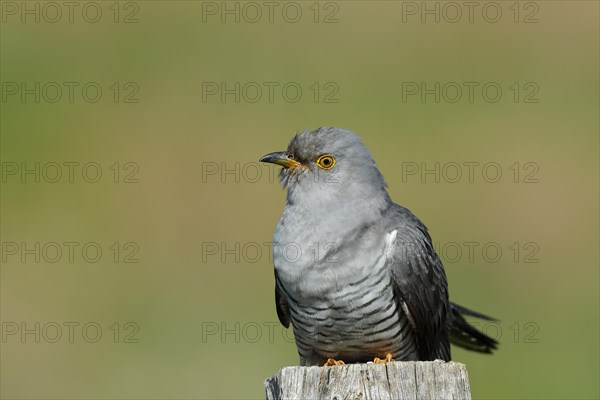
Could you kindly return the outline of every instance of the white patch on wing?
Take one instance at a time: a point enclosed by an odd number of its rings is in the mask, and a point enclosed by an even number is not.
[[[393,249],[393,245],[394,245],[397,233],[397,229],[387,233],[384,239],[385,243],[385,247],[382,256],[380,256],[375,265],[371,270],[374,271],[375,274],[380,271],[380,269],[384,267]]]
[[[402,301],[401,305],[403,310],[405,314],[408,318],[411,325],[414,329],[416,329],[416,325],[414,320],[410,312],[406,303],[407,302]]]
[[[390,254],[392,250],[397,234],[397,230],[394,230],[387,234],[385,238],[386,242],[386,249],[385,253],[387,258]]]

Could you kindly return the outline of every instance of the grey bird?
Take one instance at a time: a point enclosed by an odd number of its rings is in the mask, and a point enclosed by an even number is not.
[[[323,127],[312,131],[299,132],[290,142],[286,151],[267,154],[259,161],[281,165],[280,180],[288,194],[285,208],[274,233],[273,250],[275,273],[275,302],[279,320],[287,329],[292,323],[301,365],[338,365],[346,362],[430,360],[451,360],[450,340],[461,347],[490,354],[497,346],[497,342],[469,325],[463,315],[487,319],[492,318],[449,302],[447,281],[442,262],[434,250],[431,238],[424,224],[407,209],[392,202],[386,190],[386,184],[369,151],[354,133],[340,128]]]

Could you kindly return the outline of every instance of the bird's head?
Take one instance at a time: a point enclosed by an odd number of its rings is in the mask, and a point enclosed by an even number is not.
[[[332,127],[322,127],[315,130],[300,132],[291,140],[286,151],[270,153],[262,157],[259,161],[281,165],[280,180],[282,184],[288,191],[288,201],[296,203],[309,201],[313,204],[332,205],[361,200],[367,200],[374,204],[389,201],[384,180],[369,151],[362,143],[358,136],[348,130]]]

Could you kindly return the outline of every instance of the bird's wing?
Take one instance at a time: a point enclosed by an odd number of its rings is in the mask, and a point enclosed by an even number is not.
[[[275,297],[276,309],[279,320],[285,328],[289,328],[290,322],[289,306],[286,299],[284,294],[281,291],[279,287],[280,284],[277,276],[277,272],[275,272],[275,279],[276,283],[275,288]]]
[[[409,320],[412,326],[418,352],[421,360],[428,360],[439,359],[450,360],[450,345],[446,326],[450,308],[448,293],[447,279],[441,261],[433,249],[432,241],[425,226],[410,211],[394,204],[389,211],[393,226],[397,231],[394,250],[391,259],[392,277],[396,297],[401,309]]]

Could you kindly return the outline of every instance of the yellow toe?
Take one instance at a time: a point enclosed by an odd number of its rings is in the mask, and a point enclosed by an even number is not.
[[[379,359],[381,358],[376,357],[373,362],[376,363],[384,363],[392,361],[392,357],[391,353],[387,353],[384,359]]]
[[[337,360],[330,358],[325,362],[324,366],[344,365],[345,365],[344,361],[340,360]]]

